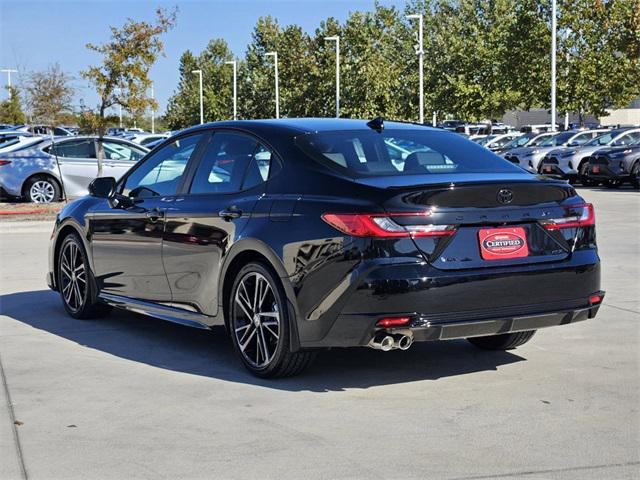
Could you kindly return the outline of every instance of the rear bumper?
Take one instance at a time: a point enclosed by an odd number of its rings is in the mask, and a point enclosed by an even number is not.
[[[596,250],[576,251],[568,261],[540,264],[525,264],[513,267],[450,271],[445,272],[424,264],[385,265],[369,269],[359,277],[326,314],[314,320],[298,320],[301,346],[311,348],[365,346],[380,329],[376,325],[381,318],[407,316],[411,319],[409,324],[401,326],[400,330],[410,330],[416,341],[439,340],[506,333],[574,323],[595,316],[599,306],[589,304],[589,296],[600,291],[600,265]]]

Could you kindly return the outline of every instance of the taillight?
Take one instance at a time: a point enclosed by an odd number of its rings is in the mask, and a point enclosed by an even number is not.
[[[548,230],[557,230],[567,228],[574,228],[595,225],[595,216],[593,204],[583,204],[578,206],[567,207],[568,216],[551,219],[546,219],[540,223]]]
[[[423,212],[417,213],[403,213],[396,214],[342,214],[328,213],[321,216],[323,220],[338,230],[348,235],[360,237],[378,237],[382,238],[447,236],[455,233],[455,227],[448,225],[420,224],[414,225],[401,225],[392,220],[391,216],[412,216],[421,217],[428,216],[428,213]]]
[[[390,328],[394,327],[398,327],[406,325],[410,323],[410,317],[389,317],[378,320],[377,325],[379,327]]]
[[[7,160],[0,160],[0,166],[4,166],[12,163],[10,162],[12,161]]]

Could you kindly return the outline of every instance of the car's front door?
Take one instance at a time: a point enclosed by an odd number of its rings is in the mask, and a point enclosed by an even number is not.
[[[56,141],[47,148],[46,152],[55,158],[61,174],[64,186],[64,190],[67,197],[74,197],[86,195],[89,183],[97,176],[98,169],[95,143],[93,138],[76,138],[68,140]]]
[[[91,240],[94,272],[101,292],[157,302],[171,302],[171,292],[162,263],[162,239],[165,227],[165,213],[175,200],[178,189],[189,161],[196,151],[203,134],[196,134],[184,137],[180,137],[148,157],[127,175],[119,185],[120,193],[129,198],[130,202],[103,201],[90,211],[87,218]]]
[[[172,303],[191,306],[208,315],[217,315],[219,302],[218,293],[219,273],[222,260],[249,220],[254,206],[265,190],[265,184],[273,164],[271,151],[253,137],[242,133],[227,131],[218,131],[211,136],[199,159],[198,167],[191,170],[184,194],[179,196],[167,213],[163,249],[163,261],[173,295]]]

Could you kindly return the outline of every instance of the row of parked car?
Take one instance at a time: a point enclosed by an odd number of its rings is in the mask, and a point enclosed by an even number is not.
[[[119,178],[134,164],[156,145],[168,138],[169,133],[151,134],[138,129],[120,129],[111,136],[100,138],[96,136],[81,136],[68,128],[39,125],[6,128],[0,131],[0,197],[21,198],[31,202],[46,203],[58,201],[65,196],[72,197],[86,195],[89,182],[98,175],[98,154],[100,147],[103,152],[103,175]]]
[[[617,187],[626,182],[630,183],[636,188],[640,188],[640,128],[627,127],[615,129],[572,130],[560,132],[529,133],[518,136],[501,146],[492,143],[492,139],[479,138],[475,140],[512,162],[533,173],[549,175],[587,186],[602,184],[609,187]],[[497,136],[499,144],[501,136]]]

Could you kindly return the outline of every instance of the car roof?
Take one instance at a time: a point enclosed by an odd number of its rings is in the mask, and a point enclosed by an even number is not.
[[[288,131],[295,134],[350,130],[355,130],[370,131],[370,129],[366,124],[371,120],[328,118],[286,118],[281,119],[243,120],[213,122],[185,129],[180,133],[194,132],[202,129],[227,127],[232,128],[245,128],[249,130],[253,127],[272,128],[275,130]],[[385,128],[401,129],[410,130],[410,129],[423,128],[434,131],[443,132],[443,130],[428,126],[415,123],[391,121],[384,121]]]

